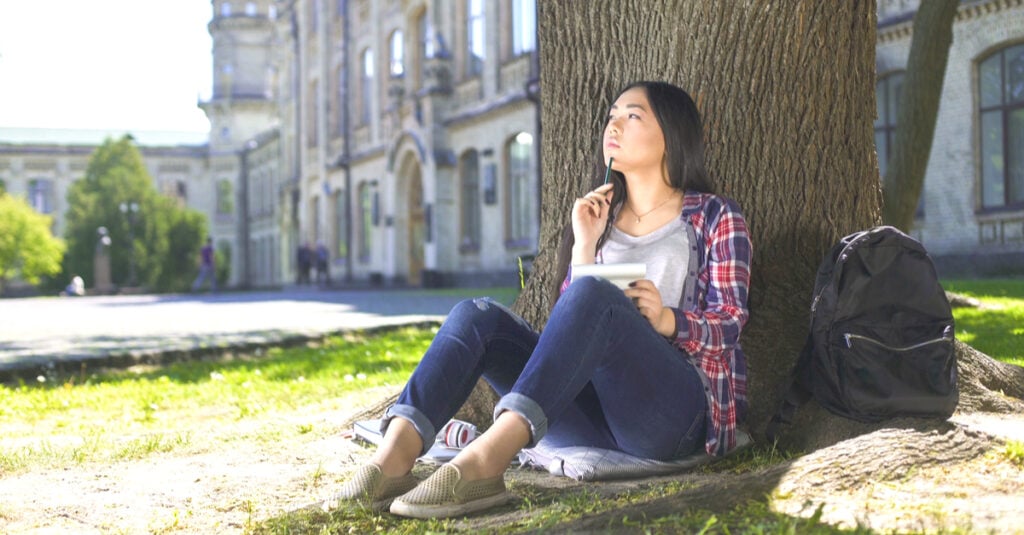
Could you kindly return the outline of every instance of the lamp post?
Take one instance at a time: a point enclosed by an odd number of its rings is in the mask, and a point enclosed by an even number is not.
[[[137,283],[136,278],[135,253],[134,242],[134,228],[136,216],[139,210],[139,205],[135,202],[122,202],[119,206],[120,211],[128,218],[129,241],[128,245],[130,249],[130,264],[129,287],[135,287]]]

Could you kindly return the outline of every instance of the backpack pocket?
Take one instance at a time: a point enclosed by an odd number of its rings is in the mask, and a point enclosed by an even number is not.
[[[830,349],[834,356],[843,401],[849,407],[852,417],[866,421],[876,421],[896,416],[948,417],[955,409],[958,399],[952,326],[948,325],[935,325],[909,330],[905,328],[897,330],[890,326],[876,326],[865,328],[853,325],[838,330]]]

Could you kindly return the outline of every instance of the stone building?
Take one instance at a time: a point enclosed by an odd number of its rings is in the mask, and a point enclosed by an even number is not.
[[[299,177],[296,189],[299,199],[291,212],[298,222],[289,240],[326,244],[332,256],[332,278],[381,284],[437,285],[513,283],[517,256],[534,253],[539,226],[539,198],[536,85],[537,68],[534,0],[389,0],[300,0],[278,3],[279,39],[296,39],[283,49],[294,50],[276,71],[291,77],[290,121],[281,123],[284,130],[296,132]]]
[[[953,28],[953,39],[948,60],[932,150],[913,232],[935,259],[941,276],[976,275],[1004,275],[1024,273],[1024,6],[1020,0],[962,0]],[[911,45],[913,15],[920,2],[904,0],[881,0],[878,5],[878,26],[876,55],[878,111],[875,128],[880,167],[883,174],[893,135],[902,79]]]

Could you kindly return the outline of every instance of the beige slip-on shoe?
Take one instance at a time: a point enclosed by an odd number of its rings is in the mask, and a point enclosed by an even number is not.
[[[462,481],[458,467],[449,463],[443,465],[432,475],[407,493],[396,498],[391,504],[390,513],[397,515],[422,519],[431,518],[441,518],[465,515],[507,503],[513,496],[507,492],[502,474],[494,478],[468,482]]]
[[[415,487],[419,481],[411,473],[397,477],[385,477],[377,464],[367,463],[356,470],[350,478],[342,487],[341,491],[324,502],[323,507],[325,511],[347,504],[355,505],[374,510],[386,510],[394,498],[407,492]]]

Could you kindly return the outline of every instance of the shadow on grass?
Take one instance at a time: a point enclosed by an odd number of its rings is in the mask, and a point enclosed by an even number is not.
[[[237,375],[247,377],[258,374],[262,380],[282,382],[322,378],[341,379],[348,375],[374,375],[390,370],[411,369],[417,363],[433,338],[436,328],[434,322],[415,325],[341,333],[317,339],[299,338],[266,346],[252,345],[240,347],[213,348],[198,356],[192,352],[176,357],[169,353],[161,355],[161,361],[137,363],[144,367],[129,370],[110,368],[86,371],[87,362],[69,363],[67,371],[54,366],[40,368],[42,376],[51,375],[46,382],[20,380],[18,384],[36,388],[54,388],[69,380],[94,384],[116,384],[137,381],[168,380],[180,384],[210,381],[213,374],[225,376]]]

